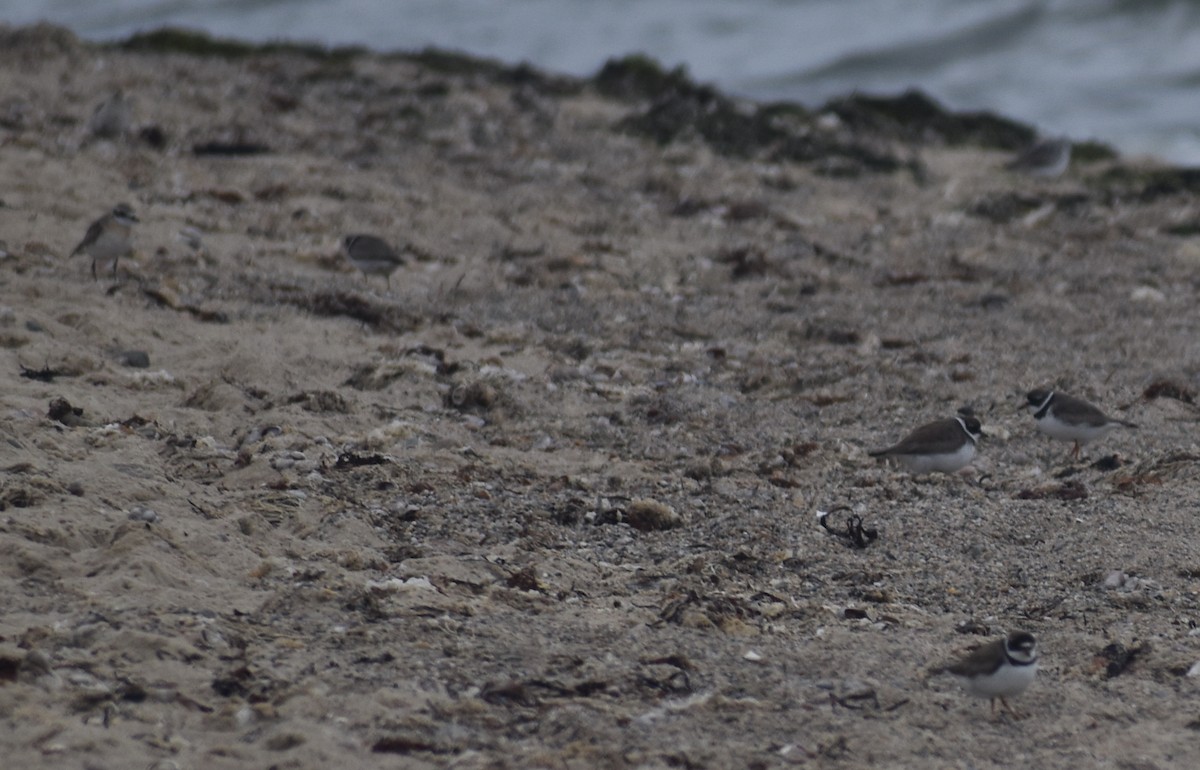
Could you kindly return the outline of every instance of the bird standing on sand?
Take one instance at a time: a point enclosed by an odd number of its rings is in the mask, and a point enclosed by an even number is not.
[[[103,139],[119,139],[129,132],[131,121],[131,112],[129,104],[122,91],[118,89],[97,106],[88,122],[88,131],[92,136]]]
[[[1022,631],[1016,631],[1001,639],[997,639],[981,646],[949,664],[932,670],[930,674],[950,673],[961,681],[969,695],[990,699],[994,715],[997,700],[1015,718],[1022,718],[1007,702],[1006,698],[1016,696],[1024,692],[1035,679],[1039,657],[1038,642],[1032,634]]]
[[[376,236],[365,234],[344,236],[342,245],[347,257],[352,264],[365,275],[385,275],[390,290],[390,275],[405,262],[386,241]]]
[[[982,425],[977,418],[967,415],[963,415],[930,423],[916,428],[898,443],[890,447],[868,452],[871,457],[890,457],[913,474],[920,474],[934,472],[953,473],[968,465],[976,455],[976,443],[982,432]]]
[[[1119,426],[1138,428],[1134,423],[1108,417],[1100,409],[1084,400],[1048,389],[1036,389],[1028,392],[1026,405],[1033,413],[1039,431],[1057,440],[1074,442],[1072,457],[1079,457],[1081,448],[1085,444],[1105,436]]]
[[[115,277],[119,258],[132,253],[131,237],[133,224],[139,221],[128,204],[120,203],[109,212],[90,225],[83,239],[69,255],[72,257],[82,252],[92,257],[91,270],[94,280],[98,280],[97,275],[97,264],[111,260],[113,277]]]
[[[1072,144],[1068,139],[1060,137],[1038,141],[1006,165],[1007,169],[1045,178],[1052,178],[1060,176],[1066,171],[1070,163]]]

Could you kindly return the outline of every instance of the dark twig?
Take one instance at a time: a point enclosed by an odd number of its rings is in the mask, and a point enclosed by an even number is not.
[[[828,520],[832,513],[850,509],[844,505],[829,512],[819,512],[818,517],[820,525],[833,535],[844,541],[850,547],[856,549],[865,549],[869,543],[878,537],[878,531],[873,528],[864,527],[863,518],[855,513],[847,516],[845,524],[845,531],[840,531],[831,527]]]
[[[67,372],[56,369],[52,369],[47,366],[37,370],[27,368],[23,365],[20,365],[21,370],[20,377],[48,383],[61,376],[67,376]]]

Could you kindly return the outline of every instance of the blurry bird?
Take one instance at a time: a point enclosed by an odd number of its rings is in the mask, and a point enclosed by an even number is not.
[[[129,104],[126,100],[122,91],[118,89],[96,107],[88,123],[88,130],[90,134],[98,138],[111,139],[120,138],[128,132],[131,122],[131,113]]]
[[[1062,175],[1068,168],[1071,156],[1072,143],[1067,139],[1062,137],[1039,140],[1006,165],[1007,169],[1045,178],[1052,178]]]
[[[120,203],[109,212],[90,225],[83,239],[70,254],[72,257],[82,252],[92,257],[91,269],[94,280],[97,279],[97,263],[112,260],[112,271],[115,278],[119,258],[132,253],[131,237],[133,224],[139,221],[128,204]]]
[[[344,236],[342,245],[347,257],[352,264],[365,275],[385,275],[390,290],[390,276],[395,270],[406,262],[386,241],[376,236],[365,234]]]

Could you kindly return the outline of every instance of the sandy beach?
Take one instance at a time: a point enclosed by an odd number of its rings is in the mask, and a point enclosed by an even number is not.
[[[1116,157],[1098,144],[1080,145],[1068,173],[1050,181],[1003,170],[1033,130],[991,114],[951,115],[921,97],[839,99],[822,110],[740,102],[635,58],[583,80],[432,51],[408,55],[237,44],[167,33],[99,47],[56,27],[0,28],[0,403],[0,749],[11,768],[999,768],[1179,768],[1200,766],[1200,442],[1200,230],[1200,173]],[[1001,717],[929,668],[1015,628],[1036,633],[1043,652],[1038,680],[1015,703],[1028,719]],[[914,478],[866,454],[966,407],[985,425],[977,460],[963,473]],[[1075,394],[1136,425],[1086,447],[1081,462],[1034,428],[1023,393],[1047,385]],[[88,255],[69,256],[93,221],[123,201],[137,213],[132,254],[93,278]],[[385,237],[407,261],[389,279],[358,274],[338,250],[344,235]],[[878,535],[861,548],[817,525],[818,510],[839,530],[853,514]],[[93,112],[119,91],[126,107],[109,126]]]

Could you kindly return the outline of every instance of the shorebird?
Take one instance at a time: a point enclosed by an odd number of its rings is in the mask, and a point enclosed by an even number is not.
[[[890,447],[869,452],[870,457],[889,457],[913,474],[923,474],[938,471],[945,473],[953,473],[968,465],[976,455],[976,443],[982,432],[981,422],[973,416],[964,415],[933,422],[916,428],[898,443]]]
[[[112,260],[112,273],[115,277],[119,258],[132,253],[131,237],[133,224],[139,221],[128,204],[120,203],[108,213],[98,219],[90,225],[83,239],[69,255],[72,257],[82,252],[92,257],[91,270],[94,280],[97,280],[97,263]]]

